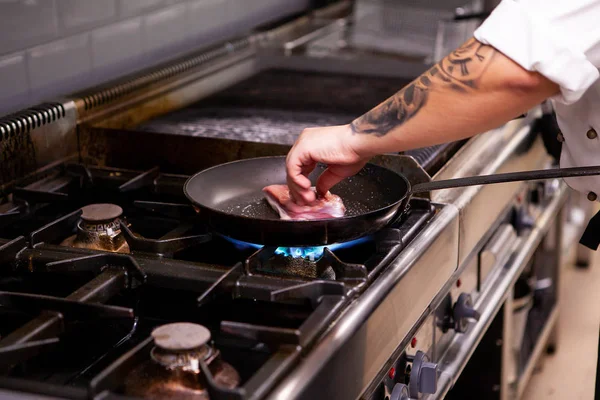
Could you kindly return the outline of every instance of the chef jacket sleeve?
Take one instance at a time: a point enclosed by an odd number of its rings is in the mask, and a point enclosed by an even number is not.
[[[566,104],[575,103],[591,85],[595,82],[599,75],[597,67],[600,63],[600,0],[503,0],[475,32],[475,38],[485,44],[490,45],[527,70],[537,72],[559,85],[561,93],[553,99]]]

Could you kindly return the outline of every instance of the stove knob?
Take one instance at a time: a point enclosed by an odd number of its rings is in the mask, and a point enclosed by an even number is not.
[[[390,397],[389,396],[389,400],[410,400],[410,398],[408,386],[404,385],[406,384],[396,383]]]
[[[458,298],[454,306],[453,311],[454,327],[456,332],[465,333],[467,329],[467,325],[469,320],[473,320],[478,321],[480,318],[480,314],[474,308],[472,302],[471,296],[466,293],[462,293]]]
[[[544,193],[545,183],[539,183],[535,185],[534,185],[532,189],[529,191],[529,202],[536,205],[540,204],[544,196]]]
[[[430,362],[428,357],[423,351],[418,351],[414,357],[410,376],[409,389],[410,398],[419,398],[419,393],[430,394],[435,394],[437,390],[438,364]]]
[[[535,225],[535,220],[528,211],[525,205],[519,207],[515,210],[514,219],[514,224],[517,232],[520,233],[524,230],[533,228]]]

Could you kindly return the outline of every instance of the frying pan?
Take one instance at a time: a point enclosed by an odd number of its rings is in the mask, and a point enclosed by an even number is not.
[[[357,174],[340,182],[330,191],[341,197],[346,207],[346,215],[341,218],[305,221],[282,220],[264,199],[262,189],[271,184],[286,184],[285,155],[238,160],[206,169],[190,177],[184,185],[184,194],[196,206],[211,228],[217,233],[241,241],[263,245],[288,247],[319,246],[350,241],[376,232],[398,218],[406,211],[408,202],[413,193],[442,189],[486,184],[595,175],[600,175],[600,166],[543,170],[461,178],[421,183],[411,187],[410,182],[402,175],[380,166],[369,163]],[[314,185],[326,166],[318,165],[308,177]]]

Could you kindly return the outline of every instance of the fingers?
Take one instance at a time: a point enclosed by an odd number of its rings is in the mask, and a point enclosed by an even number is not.
[[[298,151],[293,148],[290,152],[286,161],[287,183],[290,190],[290,194],[294,202],[300,205],[312,204],[316,198],[314,191],[310,189],[312,185],[307,176],[313,171],[316,166],[316,162],[312,161],[309,155],[298,156]]]
[[[319,177],[316,186],[317,192],[320,196],[324,195],[334,186],[345,178],[347,176],[340,174],[339,169],[334,166],[329,166]]]
[[[316,196],[315,192],[311,190],[310,181],[306,177],[302,176],[295,179],[295,180],[290,177],[287,178],[288,187],[290,190],[290,195],[292,199],[296,204],[301,205],[307,205],[312,204],[316,200]],[[305,180],[308,181],[308,187],[306,187]],[[300,184],[296,183],[300,179]]]
[[[367,161],[365,160],[361,160],[352,164],[344,165],[329,165],[328,167],[321,175],[318,179],[316,186],[317,192],[320,195],[324,195],[334,186],[344,179],[355,175],[363,168]]]

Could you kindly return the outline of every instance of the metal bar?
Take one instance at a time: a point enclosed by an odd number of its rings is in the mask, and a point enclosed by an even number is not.
[[[43,295],[3,291],[0,291],[0,305],[6,307],[35,312],[50,311],[58,312],[70,318],[81,320],[104,318],[133,318],[134,314],[132,309],[123,307],[104,305],[89,303],[82,303],[75,300]]]
[[[30,204],[63,202],[69,200],[69,197],[67,193],[55,192],[40,190],[29,189],[21,188],[13,188],[13,194],[14,198],[26,201]]]
[[[2,389],[13,391],[12,394],[16,391],[28,396],[24,393],[35,394],[35,395],[29,397],[24,397],[21,399],[36,400],[54,400],[61,399],[84,400],[89,400],[86,392],[83,388],[63,385],[55,385],[37,381],[33,382],[29,379],[8,377],[0,376],[0,398],[4,399]]]
[[[243,386],[249,395],[248,400],[254,400],[263,399],[267,392],[282,376],[289,371],[298,360],[301,352],[299,346],[286,345],[278,347],[277,351],[261,367]]]
[[[295,280],[291,278],[280,278],[268,276],[254,275],[253,276],[243,275],[238,280],[235,287],[236,291],[235,296],[240,297],[263,301],[273,301],[272,297],[272,293],[292,287],[305,282],[302,280]],[[316,281],[321,284],[330,285],[338,285],[343,288],[344,284],[340,282],[326,281]],[[302,303],[306,299],[302,297],[298,298],[294,297],[285,297],[287,301],[292,301],[292,299],[297,299]]]
[[[292,299],[306,298],[316,302],[323,296],[343,296],[345,293],[345,287],[336,282],[318,281],[312,281],[282,288],[271,291],[271,301],[281,301],[281,302]]]
[[[13,221],[14,221],[24,213],[21,210],[17,209],[2,213],[0,213],[0,224],[2,225],[6,225]]]
[[[202,374],[206,381],[207,385],[206,389],[209,395],[210,399],[219,400],[243,400],[247,397],[244,388],[234,388],[230,389],[222,386],[217,383],[214,378],[211,371],[208,366],[204,360],[199,360],[199,366]]]
[[[238,278],[242,275],[243,271],[243,267],[241,262],[239,262],[227,271],[220,277],[206,290],[198,297],[197,301],[199,306],[206,304],[218,293],[224,291],[233,287]]]
[[[0,341],[1,346],[23,343],[30,341],[59,335],[62,330],[62,318],[55,313],[44,313],[9,334]]]
[[[327,247],[326,247],[321,258],[317,261],[317,265],[320,271],[324,271],[326,267],[331,266],[335,272],[336,276],[336,280],[347,281],[355,281],[362,282],[366,281],[368,274],[367,268],[363,265],[359,264],[346,263],[342,261]]]
[[[4,265],[11,262],[15,261],[17,256],[19,252],[26,248],[26,242],[25,237],[21,236],[9,242],[0,245],[0,265]]]
[[[133,204],[137,207],[171,217],[178,218],[191,217],[198,215],[191,205],[187,204],[169,203],[164,203],[147,201],[135,200]],[[183,189],[183,184],[182,184],[179,189]]]
[[[126,287],[126,272],[118,269],[107,269],[95,278],[78,289],[66,298],[69,299],[84,302],[88,302],[103,303],[107,301]]]
[[[134,258],[129,255],[124,254],[108,253],[103,253],[88,255],[81,257],[67,259],[51,262],[47,264],[47,271],[64,272],[74,271],[72,272],[85,271],[96,272],[107,266],[121,267],[126,269],[129,273],[142,283],[146,281],[146,275]]]
[[[61,174],[60,168],[54,173],[47,177],[24,186],[24,189],[29,190],[48,193],[49,192],[51,193],[66,194],[60,190],[62,190],[67,188],[73,181],[72,177],[66,176]]]
[[[135,259],[140,267],[147,276],[147,283],[152,286],[172,289],[197,291],[210,285],[221,276],[227,267],[213,264],[207,264],[145,256],[140,253]],[[33,249],[24,249],[18,254],[17,261],[19,267],[27,270],[38,271],[67,271],[70,264],[66,263],[58,270],[59,264],[52,264],[55,262],[73,259],[73,254],[80,254],[80,258],[94,256],[103,256],[107,253],[87,249],[65,248],[60,246],[44,245],[45,246]]]
[[[54,347],[60,340],[57,338],[50,338],[37,341],[33,341],[19,344],[14,344],[0,347],[0,366],[9,366],[20,362],[24,359],[31,358],[48,348]]]
[[[126,238],[126,240],[133,252],[140,251],[159,254],[173,254],[184,249],[195,246],[199,244],[208,242],[212,239],[212,235],[210,233],[188,236],[176,236],[176,232],[169,232],[173,238],[149,239],[134,235],[127,225],[124,221],[120,221],[121,229]]]
[[[104,302],[119,292],[126,285],[126,276],[124,271],[107,269],[95,278],[67,297],[69,300],[85,302]],[[1,340],[0,345],[4,346],[7,345],[23,343],[33,340],[38,340],[59,334],[60,330],[61,317],[55,314],[45,313],[30,321]]]
[[[80,177],[83,181],[84,186],[87,185],[93,185],[94,181],[93,176],[89,168],[82,164],[76,163],[66,164],[65,169],[67,175]]]
[[[92,379],[88,388],[89,394],[89,398],[95,398],[96,395],[104,391],[118,386],[128,372],[142,361],[149,357],[149,352],[152,347],[154,342],[152,337],[148,337],[132,349],[124,354],[109,366]]]
[[[153,186],[154,180],[158,177],[160,170],[158,166],[151,169],[140,174],[134,177],[128,181],[119,186],[119,191],[123,193],[135,190],[147,186]]]
[[[221,328],[222,331],[232,335],[268,343],[300,345],[301,337],[300,339],[301,333],[299,329],[281,328],[257,325],[232,321],[221,321]]]
[[[216,265],[208,265],[175,260],[153,259],[144,259],[138,256],[138,261],[148,276],[147,283],[151,286],[184,290],[199,291],[202,287],[207,287],[211,284],[223,274],[225,267],[221,267]]]
[[[289,41],[284,44],[283,48],[286,55],[290,55],[293,51],[295,49],[317,39],[340,30],[344,29],[347,24],[346,20],[340,19],[330,24],[326,25],[302,36]]]
[[[44,226],[30,234],[30,242],[32,246],[51,240],[54,240],[59,237],[64,237],[68,233],[73,230],[82,213],[81,209],[79,209],[58,219]]]
[[[161,240],[167,240],[182,239],[182,236],[194,228],[194,224],[186,222],[182,222],[176,227],[165,234],[158,239]],[[206,242],[212,238],[210,234],[205,234]],[[197,236],[202,236],[201,234]]]
[[[263,246],[245,260],[245,271],[247,275],[252,275],[258,270],[272,257],[273,257],[277,248],[276,246]]]
[[[513,342],[513,323],[514,319],[513,315],[514,305],[513,301],[514,297],[514,286],[511,286],[506,294],[503,306],[501,306],[502,318],[501,348],[500,373],[499,381],[500,383],[498,400],[514,400],[513,395],[514,391],[512,385],[512,379],[511,372],[514,371],[517,376],[517,366],[515,362],[514,352],[512,344]],[[499,316],[494,317],[498,318]]]
[[[515,172],[499,174],[474,176],[443,180],[441,180],[419,183],[412,186],[412,193],[426,192],[434,190],[446,189],[470,186],[515,182],[537,180],[543,180],[560,178],[577,177],[600,175],[600,166],[589,166],[585,167],[559,168],[528,171]]]
[[[311,343],[331,322],[339,312],[341,312],[343,306],[347,304],[344,297],[340,296],[324,295],[317,307],[300,327],[300,337],[299,335],[300,345],[304,347]]]

